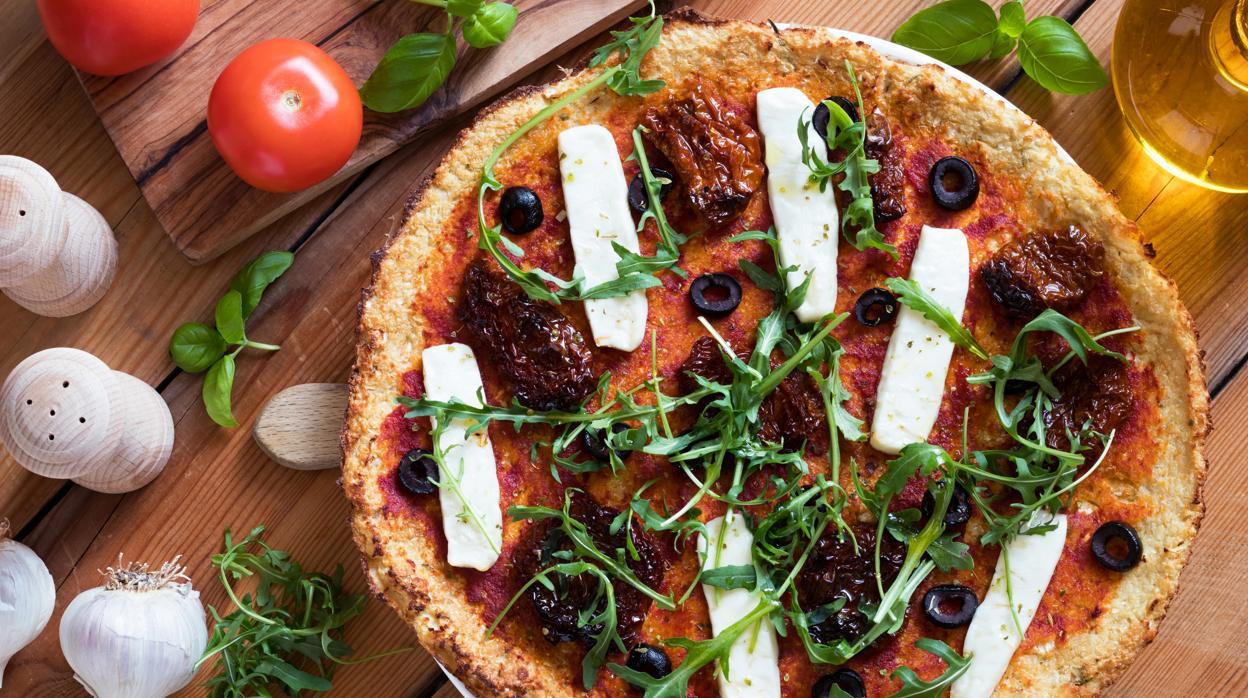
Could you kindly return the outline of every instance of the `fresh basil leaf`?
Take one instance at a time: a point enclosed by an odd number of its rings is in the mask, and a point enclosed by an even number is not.
[[[260,255],[242,268],[231,281],[230,288],[240,293],[242,297],[242,313],[244,318],[248,318],[259,304],[266,289],[287,271],[294,261],[294,255],[286,251],[271,251]]]
[[[1012,38],[1019,38],[1026,25],[1025,12],[1022,3],[1017,0],[1012,0],[1003,5],[1000,10],[1000,18],[998,32]]]
[[[201,373],[207,370],[225,354],[227,346],[225,341],[217,330],[203,323],[186,323],[173,332],[169,348],[170,355],[175,365],[189,373]]]
[[[1046,89],[1066,94],[1079,95],[1099,90],[1108,84],[1108,76],[1099,61],[1072,26],[1063,19],[1052,16],[1042,16],[1029,22],[1019,37],[1019,61],[1025,73]]]
[[[947,334],[955,344],[970,352],[979,358],[987,360],[988,355],[971,334],[949,310],[934,299],[930,294],[917,283],[911,280],[896,278],[890,278],[885,281],[885,286],[896,295],[901,303],[920,313]]]
[[[414,108],[424,103],[445,81],[454,66],[456,57],[454,36],[449,34],[418,33],[404,36],[389,49],[360,90],[365,106],[371,110],[383,113],[392,113]]]
[[[215,310],[215,320],[217,330],[225,341],[231,344],[242,344],[245,340],[242,295],[237,291],[231,290],[220,299]]]
[[[480,11],[484,4],[484,0],[448,0],[446,6],[447,12],[453,16],[463,18],[468,18]]]
[[[211,419],[220,426],[233,429],[239,425],[232,414],[231,403],[231,396],[235,375],[235,362],[233,356],[225,355],[210,368],[204,379],[202,389],[202,395],[206,410]]]
[[[1014,50],[1018,42],[1017,38],[1008,35],[999,31],[994,35],[994,42],[987,59],[994,60],[1002,58]]]
[[[982,0],[947,0],[916,13],[894,32],[892,41],[922,52],[936,59],[952,65],[960,65],[985,57],[992,47],[998,26],[997,16],[992,7]]]
[[[723,566],[707,570],[703,572],[700,578],[703,584],[722,589],[753,589],[756,583],[756,569],[751,565],[732,565],[730,566]]]
[[[468,44],[474,48],[481,49],[497,46],[508,38],[518,18],[518,10],[512,5],[506,2],[492,2],[485,5],[465,22],[462,28],[462,33]]]

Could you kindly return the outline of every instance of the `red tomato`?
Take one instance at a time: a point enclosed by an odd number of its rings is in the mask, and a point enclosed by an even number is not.
[[[121,75],[154,63],[172,54],[190,35],[199,12],[199,0],[38,0],[37,5],[44,27],[53,46],[73,65],[84,72],[106,76]]]
[[[362,133],[363,111],[358,91],[345,71],[324,51],[308,42],[290,39],[271,39],[252,46],[234,58],[217,79],[209,98],[207,126],[215,147],[237,175],[253,186],[269,192],[292,192],[310,187],[332,175],[348,161],[358,144]]]

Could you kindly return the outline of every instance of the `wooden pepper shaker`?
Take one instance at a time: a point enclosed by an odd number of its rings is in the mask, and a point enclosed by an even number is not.
[[[36,163],[16,156],[0,155],[0,289],[14,301],[33,312],[50,317],[65,317],[85,311],[97,302],[111,285],[117,267],[117,242],[106,220],[89,204],[75,196],[62,192],[53,177]]]
[[[70,479],[83,486],[100,492],[117,493],[132,491],[146,485],[163,470],[171,454],[175,431],[170,411],[161,396],[144,381],[111,369],[92,354],[71,348],[53,348],[29,356],[12,371],[0,389],[0,440],[12,458],[31,472],[51,478]]]

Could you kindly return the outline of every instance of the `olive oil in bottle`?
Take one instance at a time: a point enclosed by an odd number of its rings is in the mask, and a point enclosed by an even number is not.
[[[1248,0],[1126,0],[1117,24],[1112,51],[1112,77],[1117,98],[1128,125],[1151,157],[1172,174],[1199,185],[1227,192],[1248,192]]]

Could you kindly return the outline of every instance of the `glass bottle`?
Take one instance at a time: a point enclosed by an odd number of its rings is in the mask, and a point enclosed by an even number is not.
[[[1150,156],[1173,175],[1202,186],[1227,192],[1248,192],[1248,0],[1126,0],[1118,20],[1113,43],[1111,69],[1115,93],[1128,125]]]

